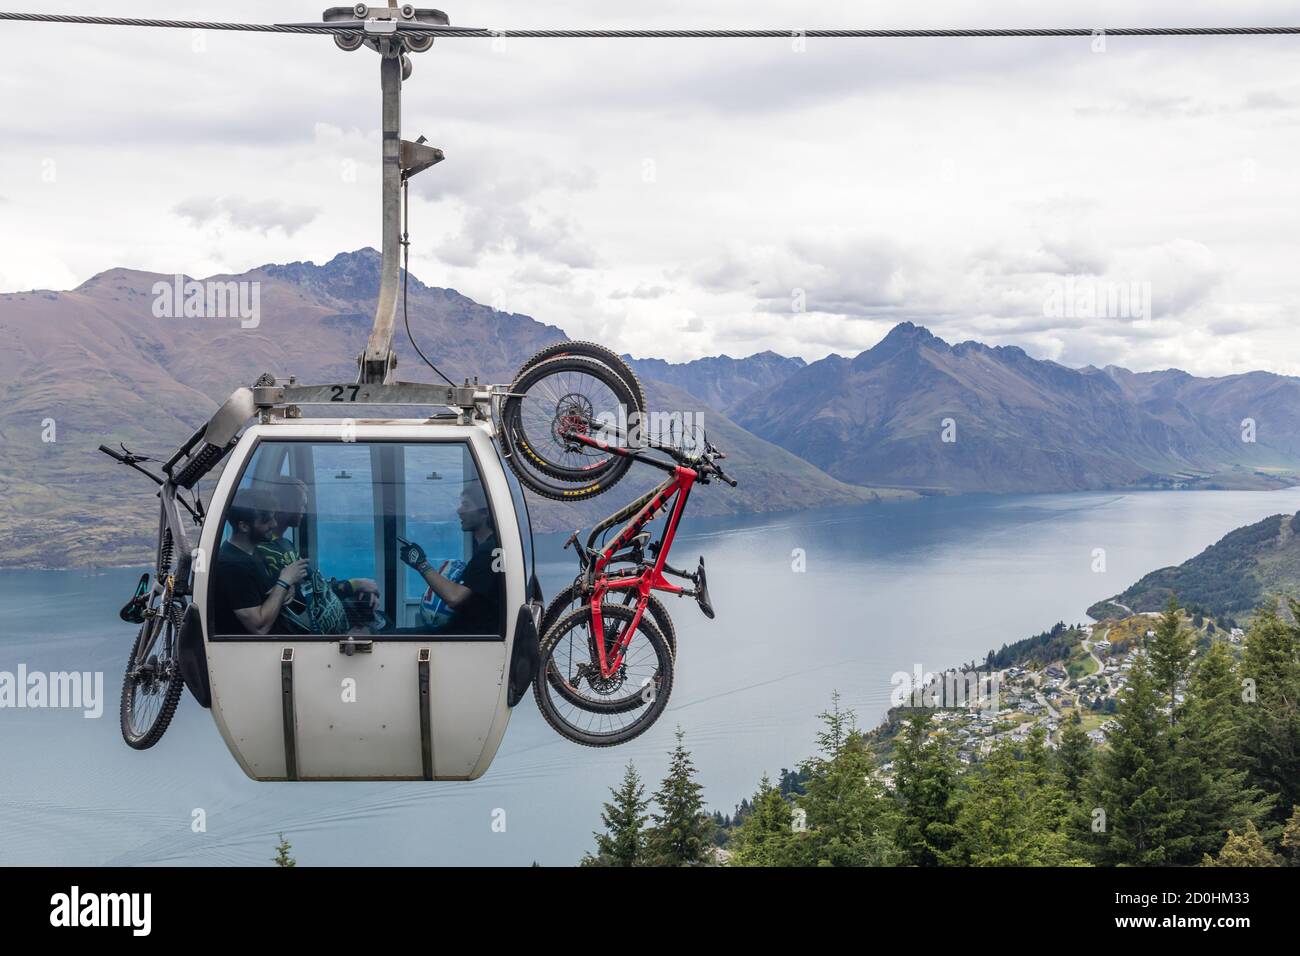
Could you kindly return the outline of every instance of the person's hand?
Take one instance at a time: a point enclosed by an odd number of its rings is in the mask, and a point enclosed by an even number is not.
[[[403,562],[417,571],[421,571],[428,563],[427,555],[420,545],[413,542],[409,542],[399,548],[399,557]]]
[[[308,572],[308,561],[305,559],[300,559],[285,566],[280,573],[279,580],[283,581],[290,586],[296,585],[306,577]]]
[[[365,603],[371,611],[378,608],[380,600],[380,592],[378,584],[373,579],[352,579],[354,594]]]

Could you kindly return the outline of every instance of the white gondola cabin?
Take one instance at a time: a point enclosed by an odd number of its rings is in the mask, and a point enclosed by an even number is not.
[[[510,663],[518,624],[528,627],[530,531],[517,482],[502,464],[489,421],[464,422],[452,414],[443,420],[269,419],[244,431],[217,484],[194,558],[194,615],[201,623],[212,714],[233,756],[249,776],[260,780],[475,779],[489,767],[508,724]],[[307,562],[308,575],[292,589],[294,598],[264,634],[251,629],[227,606],[238,587],[240,545],[275,566],[275,548]],[[471,599],[453,609],[400,554],[412,541],[427,555],[428,573],[463,582],[479,567]],[[309,611],[303,592],[346,616],[345,621]],[[260,513],[245,521],[249,504]]]

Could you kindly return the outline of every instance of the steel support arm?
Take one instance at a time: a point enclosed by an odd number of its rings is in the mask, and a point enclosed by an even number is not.
[[[401,90],[403,79],[403,65],[400,49],[395,43],[392,49],[384,52],[381,61],[381,81],[383,98],[382,249],[381,280],[376,315],[365,353],[361,356],[358,380],[360,384],[383,384],[389,381],[395,365],[393,346],[400,277],[402,158],[401,135]]]

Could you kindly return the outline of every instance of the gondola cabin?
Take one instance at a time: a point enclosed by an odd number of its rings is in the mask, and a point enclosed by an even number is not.
[[[509,721],[508,684],[515,634],[528,598],[530,532],[519,486],[500,458],[490,422],[465,423],[453,415],[444,420],[272,419],[244,431],[216,486],[195,556],[194,605],[201,620],[213,716],[228,747],[247,775],[258,780],[467,780],[486,772]],[[278,604],[260,619],[258,602],[268,586]]]

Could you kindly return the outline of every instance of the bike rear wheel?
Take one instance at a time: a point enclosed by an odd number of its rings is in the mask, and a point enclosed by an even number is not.
[[[601,678],[591,662],[591,610],[586,606],[564,616],[543,639],[539,672],[533,683],[535,699],[544,718],[559,734],[578,744],[594,747],[614,746],[636,738],[656,722],[666,706],[673,682],[673,655],[656,625],[644,615],[638,623],[618,672],[607,680]],[[616,604],[602,608],[607,642],[616,643],[631,625],[634,611]],[[574,698],[583,698],[583,705],[574,704]]]
[[[181,616],[179,607],[173,603],[145,621],[139,631],[131,652],[123,682],[120,712],[121,731],[126,744],[137,750],[149,749],[159,741],[170,724],[183,692],[184,685],[179,666],[178,643]]]
[[[599,495],[619,481],[631,467],[631,459],[576,443],[564,437],[569,432],[595,437],[615,445],[620,444],[619,434],[601,427],[601,422],[616,427],[644,416],[643,401],[634,394],[625,380],[603,363],[579,356],[560,356],[542,361],[518,376],[502,406],[502,438],[508,452],[507,459],[522,483],[535,493],[556,500],[582,500]]]
[[[636,399],[640,409],[648,409],[644,388],[635,373],[617,353],[605,347],[592,342],[580,341],[567,341],[554,344],[541,349],[522,365],[516,374],[516,379],[520,378],[523,374],[541,363],[557,357],[576,356],[592,359],[607,366],[625,382]]]

